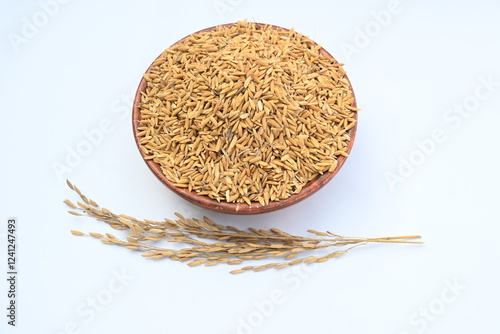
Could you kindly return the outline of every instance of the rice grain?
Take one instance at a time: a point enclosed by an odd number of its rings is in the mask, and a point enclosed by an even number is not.
[[[356,124],[356,109],[350,85],[340,64],[321,53],[321,47],[308,38],[292,30],[242,21],[229,27],[221,26],[211,30],[193,34],[163,52],[144,76],[147,86],[141,100],[138,133],[141,151],[150,159],[159,164],[166,178],[175,185],[219,201],[250,204],[256,202],[265,205],[299,193],[307,182],[337,167],[337,157],[348,155],[349,132]]]

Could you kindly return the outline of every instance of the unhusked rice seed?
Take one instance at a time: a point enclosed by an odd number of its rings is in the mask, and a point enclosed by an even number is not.
[[[356,124],[356,110],[350,85],[340,64],[323,54],[320,47],[307,37],[291,30],[241,21],[229,27],[220,25],[213,30],[193,34],[164,51],[144,76],[148,86],[141,98],[138,131],[140,147],[147,157],[160,165],[165,177],[175,185],[219,201],[250,204],[255,201],[265,205],[272,201],[278,201],[300,192],[307,182],[326,172],[335,170],[338,156],[347,156],[347,149],[350,139],[349,132]]]

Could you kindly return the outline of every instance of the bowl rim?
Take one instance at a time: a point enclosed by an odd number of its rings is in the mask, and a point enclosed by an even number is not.
[[[221,213],[243,215],[262,214],[282,209],[299,202],[312,195],[328,183],[340,170],[348,158],[345,156],[338,156],[337,159],[338,164],[333,171],[326,172],[307,182],[299,193],[291,195],[290,197],[277,201],[272,201],[266,205],[262,205],[258,202],[252,202],[251,206],[246,203],[231,203],[221,200],[220,202],[205,195],[200,195],[193,191],[175,186],[172,182],[167,179],[163,173],[159,164],[150,159],[146,159],[147,156],[141,148],[140,141],[138,135],[138,129],[140,114],[141,93],[145,91],[147,83],[143,75],[136,91],[133,103],[132,112],[132,124],[135,143],[143,159],[149,168],[158,179],[171,190],[178,195],[191,203],[209,210]],[[358,112],[354,111],[354,119],[356,119],[356,124],[350,129],[347,132],[350,138],[346,152],[349,156],[355,140],[358,123]],[[210,31],[220,27],[230,27],[238,23],[237,22],[218,25],[203,29],[193,33],[183,38],[172,44],[169,48],[184,41],[185,39],[194,34]],[[353,88],[347,74],[343,76],[347,80],[353,99],[352,106],[356,109],[357,103]],[[274,29],[282,29],[289,31],[290,29],[280,27],[275,25],[252,22],[258,27],[268,26]],[[320,52],[326,57],[338,62],[328,51],[321,47]],[[149,66],[144,74],[149,73],[155,61],[162,56],[163,51]],[[318,45],[315,41],[311,41],[316,45]]]

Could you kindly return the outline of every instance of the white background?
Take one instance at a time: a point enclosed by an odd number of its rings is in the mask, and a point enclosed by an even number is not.
[[[1,171],[0,206],[0,327],[2,333],[263,333],[382,333],[386,334],[500,332],[497,314],[500,308],[499,183],[500,30],[498,1],[351,1],[202,0],[198,1],[64,1],[3,0],[0,4],[0,134]],[[358,135],[350,158],[332,182],[310,198],[290,208],[264,215],[240,217],[207,212],[178,198],[152,175],[140,155],[132,138],[130,101],[142,74],[156,56],[175,41],[197,30],[242,19],[293,28],[318,42],[344,63],[360,106]],[[131,251],[72,236],[68,230],[110,232],[103,223],[67,214],[62,200],[75,197],[62,180],[68,178],[94,200],[113,211],[148,219],[172,218],[175,210],[191,218],[206,215],[219,222],[244,227],[276,227],[295,234],[305,234],[307,229],[328,230],[351,237],[421,234],[426,242],[423,246],[389,244],[361,247],[340,258],[319,265],[287,270],[229,275],[230,266],[190,268],[180,262],[148,260]],[[8,217],[18,218],[18,294],[17,327],[7,326],[6,225]],[[88,154],[68,165],[69,152],[86,146],[86,133],[95,133],[104,122],[106,132],[87,149]],[[58,174],[53,166],[68,167]]]

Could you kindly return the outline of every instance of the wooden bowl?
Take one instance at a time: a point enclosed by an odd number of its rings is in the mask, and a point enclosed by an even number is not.
[[[331,180],[338,172],[346,161],[346,157],[340,155],[337,159],[338,165],[333,171],[325,173],[308,182],[299,193],[282,200],[271,202],[267,205],[262,205],[258,202],[252,202],[251,206],[246,203],[231,203],[223,201],[219,202],[204,195],[199,195],[195,192],[182,188],[176,186],[165,177],[159,164],[150,159],[143,159],[158,179],[174,192],[178,195],[190,202],[203,208],[222,213],[245,215],[259,214],[270,212],[287,207],[300,201],[310,196],[321,188]],[[140,144],[138,134],[138,130],[140,115],[141,92],[146,92],[147,83],[143,76],[140,82],[134,99],[132,116],[134,137],[140,153],[145,158],[146,154],[139,148]],[[348,131],[350,138],[346,152],[349,153],[353,145],[356,133],[358,114],[354,111],[354,117],[356,120],[356,125]],[[323,48],[319,51],[328,58],[334,59],[334,57]],[[346,75],[345,77],[349,84],[354,100],[352,105],[356,107],[356,101],[352,87],[349,80]],[[214,30],[216,26],[197,31],[197,33]],[[180,43],[188,37],[185,37],[172,45]],[[234,23],[221,25],[228,27],[234,25]],[[145,73],[149,73],[152,63]],[[264,26],[264,24],[256,23],[257,26]],[[274,28],[281,28],[276,26],[268,25]]]

